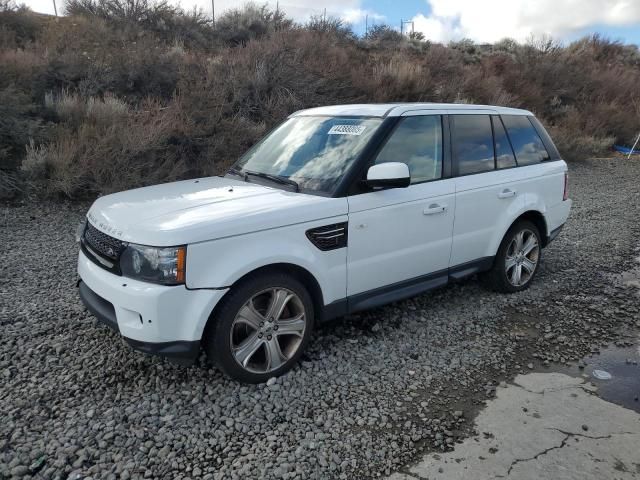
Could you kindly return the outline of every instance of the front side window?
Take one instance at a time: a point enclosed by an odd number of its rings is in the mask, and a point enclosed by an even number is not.
[[[468,115],[454,115],[451,117],[453,121],[453,138],[452,142],[454,155],[457,160],[459,175],[464,175],[492,171],[495,167],[493,138],[491,122],[489,115],[479,115],[472,114]]]
[[[511,146],[503,125],[499,117],[497,116],[492,116],[496,154],[496,167],[499,169],[515,167],[516,163],[515,157]]]
[[[519,166],[535,164],[550,159],[549,155],[540,137],[526,115],[502,115],[502,119],[515,153],[516,160]]]
[[[442,121],[440,115],[429,115],[427,116],[413,116],[402,118],[387,141],[378,154],[375,160],[376,164],[391,162],[405,162],[409,168],[412,184],[441,178],[442,174]]]
[[[316,191],[331,194],[335,189],[339,181],[361,152],[383,120],[378,118],[325,117],[321,116],[301,116],[288,119],[247,152],[233,167],[231,171],[239,175],[245,175],[249,181],[253,175],[294,182],[302,190]]]

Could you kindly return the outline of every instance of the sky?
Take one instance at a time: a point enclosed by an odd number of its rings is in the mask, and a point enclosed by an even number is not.
[[[587,34],[597,32],[611,39],[640,45],[640,0],[324,0],[258,0],[257,3],[279,8],[298,21],[305,21],[312,15],[322,15],[325,11],[328,16],[338,17],[350,23],[356,33],[363,34],[367,25],[387,24],[399,30],[401,21],[414,22],[403,25],[405,29],[414,29],[423,33],[427,39],[443,43],[468,38],[479,43],[492,43],[508,36],[522,42],[533,36],[550,36],[560,41],[567,42]],[[53,13],[53,0],[21,0],[35,11]],[[212,9],[211,0],[182,0],[178,2],[185,9],[197,7],[210,14]],[[214,0],[217,16],[226,9],[243,6],[245,1],[223,0]],[[64,0],[57,0],[59,12]]]

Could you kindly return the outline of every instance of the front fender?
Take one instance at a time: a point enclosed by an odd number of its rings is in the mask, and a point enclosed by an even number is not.
[[[231,286],[242,277],[260,268],[270,265],[282,263],[292,264],[305,269],[314,277],[320,286],[325,304],[344,298],[346,294],[346,263],[347,249],[343,248],[324,252],[315,247],[307,238],[305,233],[308,229],[329,224],[348,221],[346,215],[328,219],[289,226],[189,245],[187,255],[186,283],[188,288],[223,288]]]

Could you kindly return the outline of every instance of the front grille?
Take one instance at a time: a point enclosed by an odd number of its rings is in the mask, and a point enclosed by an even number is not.
[[[341,223],[333,224],[315,228],[307,231],[306,235],[311,242],[319,249],[323,251],[327,251],[335,249],[343,248],[347,246],[347,222],[343,222]]]
[[[117,260],[126,247],[127,246],[123,242],[100,231],[88,222],[84,234],[84,240],[91,249],[102,256],[114,261]]]

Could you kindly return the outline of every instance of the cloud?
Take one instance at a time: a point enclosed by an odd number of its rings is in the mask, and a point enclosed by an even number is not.
[[[623,26],[640,22],[640,0],[634,0],[444,0],[427,0],[431,11],[429,15],[418,14],[412,19],[415,23],[415,30],[423,32],[427,39],[440,42],[446,42],[466,37],[479,42],[494,42],[506,37],[522,41],[533,35],[550,35],[556,38],[564,38],[575,32],[594,25]]]
[[[358,8],[349,8],[342,13],[338,16],[344,21],[351,24],[357,24],[365,22],[365,20],[368,16],[369,23],[376,22],[381,22],[385,20],[385,16],[369,10],[365,10]]]

